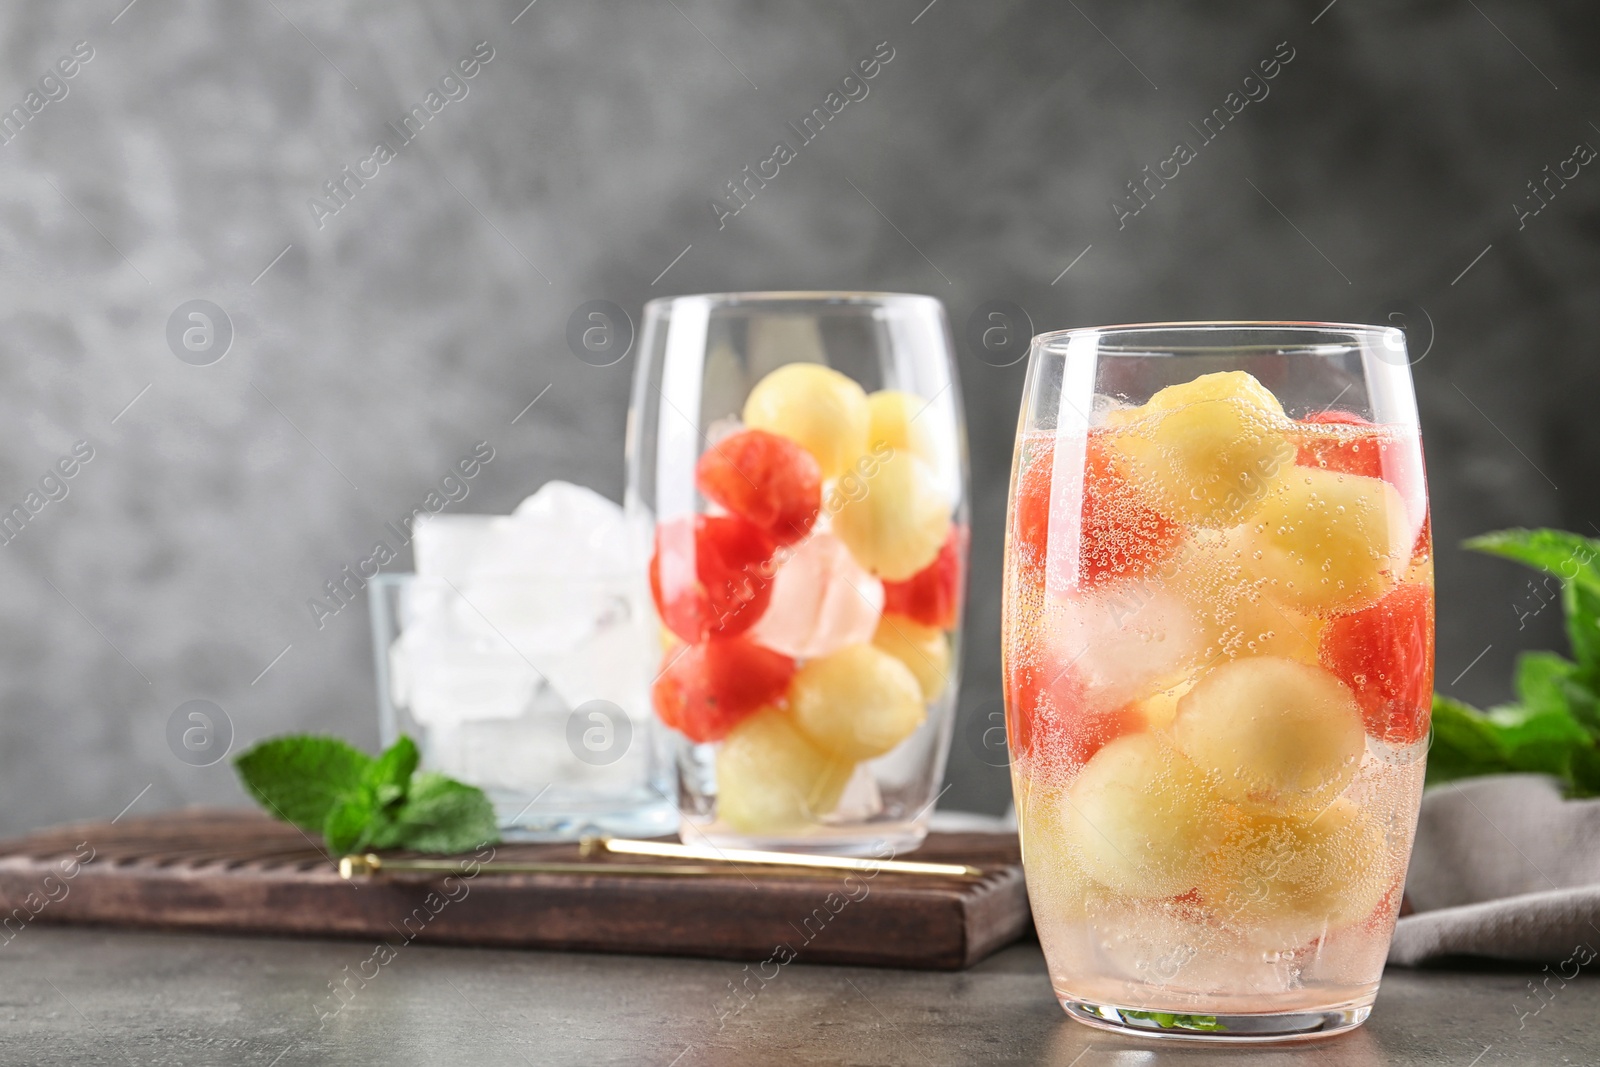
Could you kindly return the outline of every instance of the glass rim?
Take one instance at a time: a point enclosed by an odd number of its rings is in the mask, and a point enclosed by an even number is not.
[[[909,303],[929,304],[942,308],[942,303],[938,298],[928,294],[872,291],[835,290],[762,290],[688,294],[655,298],[644,304],[645,314],[652,314],[683,301],[706,301],[717,307],[730,307],[746,304],[766,303],[785,304],[884,306]]]
[[[1033,348],[1048,350],[1064,348],[1081,337],[1123,334],[1135,338],[1141,335],[1190,333],[1196,336],[1195,345],[1184,350],[1220,351],[1244,347],[1237,344],[1205,344],[1203,339],[1207,334],[1240,333],[1268,333],[1301,334],[1308,343],[1328,334],[1340,334],[1383,344],[1395,334],[1405,335],[1398,327],[1372,324],[1307,320],[1197,320],[1136,323],[1073,328],[1037,334],[1033,339]],[[1113,350],[1102,354],[1117,355]]]

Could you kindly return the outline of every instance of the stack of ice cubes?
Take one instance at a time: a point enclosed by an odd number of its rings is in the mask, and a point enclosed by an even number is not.
[[[487,789],[506,822],[537,798],[521,822],[529,828],[560,831],[549,821],[627,807],[656,796],[657,763],[648,694],[658,647],[645,596],[640,541],[618,505],[586,488],[559,481],[548,483],[507,516],[434,515],[417,522],[414,541],[416,577],[406,588],[399,607],[401,632],[390,648],[390,700],[419,732],[425,766]],[[624,746],[620,752],[586,749],[573,735]],[[582,730],[569,730],[574,712],[582,710]],[[605,723],[599,734],[588,731],[592,723]],[[613,705],[628,721],[614,722]]]

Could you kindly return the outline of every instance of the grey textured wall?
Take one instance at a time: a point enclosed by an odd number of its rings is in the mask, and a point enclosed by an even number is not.
[[[869,4],[690,0],[391,2],[73,0],[0,9],[0,106],[28,105],[30,88],[81,40],[94,52],[0,149],[0,503],[17,504],[79,440],[94,454],[0,555],[0,830],[115,813],[144,790],[138,808],[239,800],[227,764],[193,769],[169,753],[164,724],[182,701],[208,698],[227,710],[241,744],[278,730],[317,728],[377,741],[364,602],[316,627],[305,605],[483,439],[497,452],[459,509],[503,511],[549,477],[582,480],[620,498],[622,432],[632,361],[594,369],[565,349],[566,316],[582,301],[607,298],[635,312],[652,295],[733,289],[860,288],[929,292],[947,300],[957,327],[981,300],[1020,302],[1040,329],[1142,319],[1235,318],[1371,319],[1403,308],[1432,344],[1417,368],[1440,551],[1440,685],[1480,703],[1504,697],[1513,653],[1561,641],[1554,610],[1519,622],[1525,574],[1449,547],[1471,533],[1510,524],[1559,524],[1596,533],[1600,167],[1588,165],[1520,228],[1512,205],[1582,140],[1596,145],[1597,27],[1581,2],[1213,3],[883,0]],[[998,577],[1005,490],[1022,371],[962,357],[976,488],[966,710],[998,691]],[[781,174],[721,230],[710,201],[883,40],[895,58]],[[494,58],[336,214],[317,219],[307,202],[483,40]],[[1121,229],[1112,203],[1145,165],[1155,166],[1286,40],[1295,58]],[[209,367],[180,362],[165,339],[169,314],[190,299],[212,300],[232,318],[232,349]],[[1008,784],[958,739],[947,804],[999,810]]]

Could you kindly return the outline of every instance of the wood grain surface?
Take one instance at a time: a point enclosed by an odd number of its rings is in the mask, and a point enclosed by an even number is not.
[[[1016,838],[1005,834],[933,834],[918,852],[897,857],[967,863],[985,869],[981,878],[945,878],[886,873],[809,872],[750,878],[732,865],[725,875],[669,878],[606,874],[606,865],[635,857],[596,858],[594,873],[437,875],[396,872],[357,882],[343,881],[319,841],[290,826],[252,812],[193,809],[144,818],[65,826],[0,843],[0,939],[8,940],[30,922],[96,924],[176,930],[366,939],[398,945],[409,942],[766,960],[770,959],[950,970],[969,966],[1027,932],[1029,915]],[[577,845],[507,844],[492,846],[494,861],[577,861]]]

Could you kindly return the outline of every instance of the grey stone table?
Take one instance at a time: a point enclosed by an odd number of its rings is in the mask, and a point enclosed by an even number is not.
[[[740,1010],[729,983],[743,978],[742,965],[729,962],[405,946],[384,963],[364,943],[228,938],[34,926],[0,946],[0,1062],[7,1064],[271,1065],[550,1064],[594,1065],[913,1064],[1041,1063],[1072,1067],[1232,1063],[1332,1067],[1399,1065],[1600,1064],[1600,981],[1583,974],[1566,983],[1530,967],[1441,971],[1390,970],[1370,1023],[1352,1035],[1313,1045],[1248,1051],[1174,1049],[1092,1031],[1067,1020],[1051,998],[1038,946],[1016,945],[967,972],[950,974],[789,965]],[[375,977],[350,979],[341,999],[330,988],[349,974]],[[1545,979],[1540,997],[1529,990],[1534,979]]]

